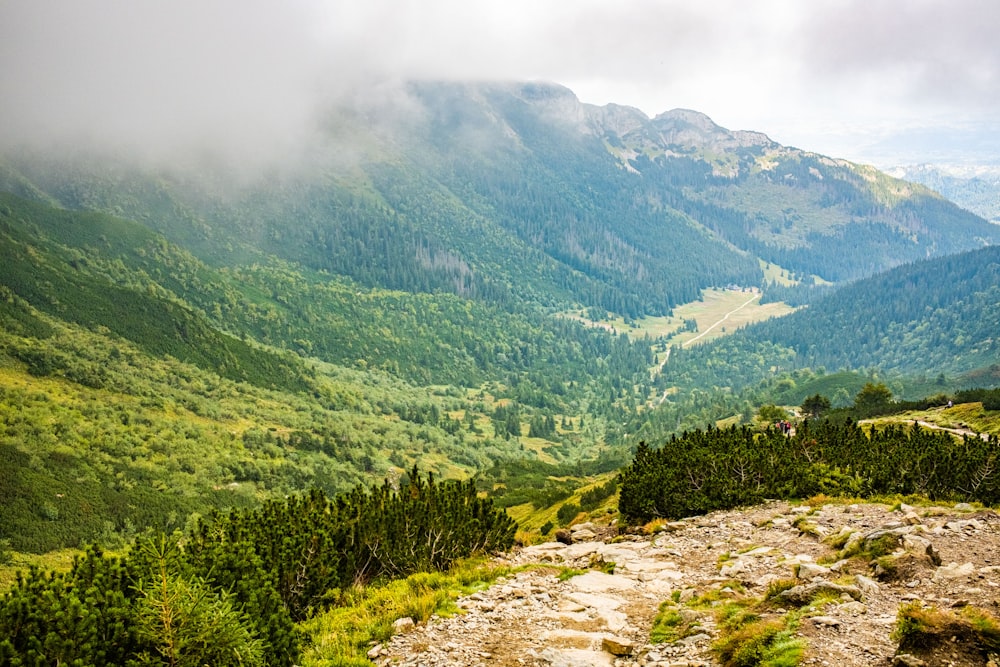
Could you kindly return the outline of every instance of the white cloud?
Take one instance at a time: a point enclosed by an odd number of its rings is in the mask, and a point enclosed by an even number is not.
[[[781,141],[822,151],[849,150],[883,134],[883,126],[932,127],[947,123],[996,125],[1000,110],[1000,43],[991,32],[1000,22],[1000,4],[992,0],[699,0],[622,0],[614,4],[596,0],[421,0],[296,0],[278,3],[261,0],[73,0],[5,0],[0,6],[0,139],[42,141],[81,137],[161,154],[189,145],[252,149],[264,155],[285,150],[306,135],[325,101],[388,78],[545,79],[569,85],[586,102],[636,105],[651,115],[676,107],[697,108],[727,127],[765,131]]]

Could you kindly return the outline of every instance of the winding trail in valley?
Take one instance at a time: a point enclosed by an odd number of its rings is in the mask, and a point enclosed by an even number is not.
[[[740,305],[732,310],[726,313],[722,317],[696,336],[688,340],[681,343],[679,347],[683,348],[690,344],[695,342],[703,337],[727,320],[733,315],[760,298],[760,294],[758,293]],[[657,374],[662,374],[664,368],[670,357],[671,348],[668,347],[664,358],[660,363],[657,370]],[[669,387],[663,394],[657,402],[657,406],[662,404],[666,399],[669,392]]]
[[[978,437],[984,440],[989,440],[991,434],[987,433],[980,433],[967,428],[955,428],[943,426],[935,423],[922,420],[912,420],[919,426],[927,429],[945,431],[959,437],[965,436],[974,437]],[[858,424],[867,424],[874,423],[873,420],[861,420]]]
[[[760,297],[760,294],[758,293],[736,308],[728,312],[721,318],[710,326],[704,331],[700,333],[696,336],[688,340],[681,344],[681,347],[685,347],[690,344],[698,340],[729,319],[730,316],[738,312]]]

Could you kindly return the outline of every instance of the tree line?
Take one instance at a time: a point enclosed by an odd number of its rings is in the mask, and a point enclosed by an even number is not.
[[[853,283],[812,301],[809,307],[780,318],[748,326],[730,336],[701,345],[674,350],[661,378],[663,383],[686,390],[728,387],[734,390],[754,385],[781,371],[808,368],[854,369],[877,368],[884,373],[914,374],[934,369],[949,373],[959,373],[996,364],[999,341],[994,331],[1000,316],[1000,247],[989,248],[902,266],[874,277]],[[840,331],[843,335],[829,336],[830,331]]]

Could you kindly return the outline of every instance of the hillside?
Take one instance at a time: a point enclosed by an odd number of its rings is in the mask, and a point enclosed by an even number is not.
[[[922,184],[940,193],[960,206],[996,224],[1000,224],[1000,167],[968,167],[944,165],[921,164],[897,167],[887,170],[895,177]]]
[[[934,376],[942,373],[952,377],[977,371],[980,382],[997,382],[986,377],[997,362],[997,344],[995,322],[999,320],[1000,248],[992,247],[947,257],[909,264],[841,288],[789,316],[750,326],[725,339],[707,345],[679,350],[665,370],[666,381],[683,387],[748,386],[772,375],[776,366],[787,372],[796,368],[859,369],[875,367],[886,373]]]
[[[647,343],[532,311],[512,313],[452,296],[370,290],[276,262],[238,270],[212,268],[139,224],[98,213],[67,211],[5,195],[0,198],[0,354],[3,478],[0,535],[21,551],[43,551],[98,539],[117,544],[152,526],[183,528],[188,516],[219,507],[243,506],[315,485],[332,492],[410,469],[413,465],[445,477],[463,477],[511,458],[579,465],[605,451],[603,433],[606,415],[618,413],[609,395],[622,378],[645,378],[653,357]]]
[[[996,629],[991,591],[998,582],[991,555],[1000,545],[1000,519],[995,512],[957,506],[854,503],[818,498],[807,504],[776,502],[730,511],[721,511],[663,526],[659,533],[604,541],[594,538],[593,524],[574,526],[574,544],[545,543],[514,552],[499,563],[523,566],[492,587],[458,599],[462,614],[434,618],[371,648],[375,665],[614,665],[745,664],[731,657],[738,649],[776,664],[860,667],[877,664],[982,666],[992,646],[989,632]],[[917,609],[925,609],[925,625],[908,628],[900,622]],[[971,630],[980,613],[982,636]],[[892,662],[897,654],[911,655],[907,662]],[[569,568],[569,578],[556,568]]]

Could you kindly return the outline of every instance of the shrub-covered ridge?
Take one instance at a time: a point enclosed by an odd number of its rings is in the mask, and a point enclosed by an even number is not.
[[[1000,471],[997,467],[997,438],[966,437],[959,441],[949,434],[901,426],[863,429],[851,421],[840,425],[825,421],[818,423],[804,422],[791,437],[774,428],[762,432],[746,427],[687,432],[664,443],[658,450],[640,442],[634,461],[621,472],[620,512],[630,521],[647,521],[656,517],[677,518],[761,502],[767,498],[802,498],[821,493],[832,495],[921,494],[936,500],[977,501],[987,504],[1000,503]]]

